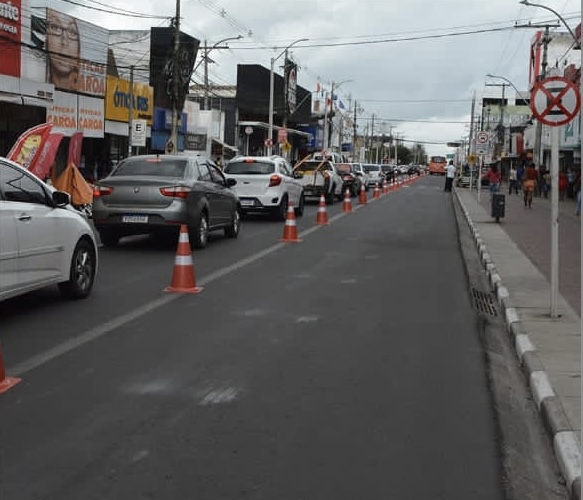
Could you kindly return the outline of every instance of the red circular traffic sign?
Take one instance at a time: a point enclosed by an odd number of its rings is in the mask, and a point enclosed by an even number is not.
[[[269,138],[266,138],[264,142],[265,147],[272,147],[273,145],[273,140]]]
[[[530,106],[533,113],[537,120],[548,126],[560,126],[569,122],[576,116],[580,109],[581,103],[580,93],[578,87],[571,81],[563,77],[557,76],[552,76],[544,79],[536,84],[531,93]]]

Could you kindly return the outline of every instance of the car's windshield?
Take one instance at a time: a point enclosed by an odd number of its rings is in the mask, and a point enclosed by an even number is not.
[[[225,166],[224,171],[227,174],[236,174],[255,175],[272,174],[275,170],[274,164],[270,162],[250,160],[238,160],[230,162]]]
[[[167,159],[160,157],[155,157],[150,159],[142,159],[144,158],[134,159],[131,158],[119,164],[111,174],[113,176],[164,176],[180,178],[184,177],[188,160],[175,158]]]

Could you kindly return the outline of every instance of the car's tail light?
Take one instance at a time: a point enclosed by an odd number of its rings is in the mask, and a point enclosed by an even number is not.
[[[191,188],[186,186],[171,186],[169,187],[164,187],[160,188],[160,191],[163,196],[186,199],[191,191]]]
[[[272,175],[270,178],[269,183],[269,187],[272,187],[277,186],[281,184],[282,180],[281,176],[277,175]]]
[[[103,186],[94,186],[93,189],[93,197],[97,197],[110,195],[113,191],[113,187]]]

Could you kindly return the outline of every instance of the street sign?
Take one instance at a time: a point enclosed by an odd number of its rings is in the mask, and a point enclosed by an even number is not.
[[[265,138],[264,145],[266,147],[272,147],[273,145],[273,140],[271,138],[267,138],[266,140]]]
[[[576,116],[580,109],[581,103],[581,99],[579,89],[574,83],[563,77],[557,76],[553,76],[544,79],[536,84],[531,93],[530,104],[531,109],[536,119],[546,125],[556,127],[569,123]]]
[[[249,126],[247,126],[244,130],[245,134],[247,135],[251,135],[253,132],[253,128]]]
[[[478,131],[476,135],[476,153],[479,155],[487,155],[490,151],[490,147],[489,143],[490,139],[490,134],[486,131]]]
[[[146,147],[147,124],[146,120],[140,119],[132,119],[131,144],[132,146],[141,147]]]

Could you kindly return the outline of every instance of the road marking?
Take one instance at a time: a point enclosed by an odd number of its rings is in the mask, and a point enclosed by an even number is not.
[[[129,312],[88,330],[73,338],[61,343],[22,362],[7,368],[13,377],[19,377],[26,373],[60,357],[88,343],[106,335],[126,324],[145,315],[182,297],[182,293],[163,296],[147,303]],[[222,269],[212,272],[198,281],[198,286],[204,286],[265,257],[285,247],[287,243],[277,243],[251,256],[241,259]],[[297,236],[304,237],[326,226],[314,226],[302,232]],[[345,213],[339,213],[328,220],[333,221],[345,216]]]

